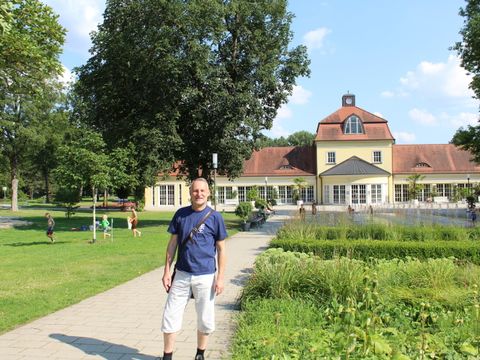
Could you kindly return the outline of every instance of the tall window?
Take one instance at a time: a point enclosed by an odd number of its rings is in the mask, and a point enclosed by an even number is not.
[[[344,133],[347,134],[360,134],[364,133],[362,124],[360,118],[354,115],[352,115],[346,120],[344,129]]]
[[[351,186],[352,198],[352,203],[355,204],[365,204],[366,202],[366,185],[353,185]]]
[[[371,202],[374,203],[381,203],[382,201],[382,197],[381,184],[372,184],[371,187]]]
[[[380,151],[373,151],[372,158],[373,156],[373,163],[382,163],[382,152]]]
[[[395,202],[406,202],[409,200],[408,197],[408,184],[396,184],[395,187]]]
[[[161,185],[158,187],[159,191],[159,205],[174,205],[174,195],[175,197],[174,189],[174,185]]]
[[[238,189],[238,196],[239,202],[243,202],[247,201],[247,195],[248,191],[253,187],[249,186],[239,186]]]
[[[334,152],[327,152],[327,158],[326,160],[327,164],[335,164],[336,162],[336,153]]]
[[[345,185],[333,185],[333,203],[336,204],[345,204],[346,201],[345,196]]]
[[[437,184],[436,187],[436,191],[437,189],[438,196],[443,196],[449,198],[447,199],[451,199],[452,197],[452,184]]]
[[[279,186],[278,189],[279,199],[281,203],[285,204],[289,204],[293,203],[293,199],[292,195],[293,191],[292,192],[293,188],[292,186]]]
[[[301,189],[300,194],[300,199],[304,201],[305,202],[313,202],[314,196],[313,186],[306,186],[306,187]]]
[[[218,194],[217,200],[217,204],[225,204],[225,200],[228,199],[232,199],[232,195],[233,191],[231,186],[224,187],[222,186],[217,188],[217,196]]]

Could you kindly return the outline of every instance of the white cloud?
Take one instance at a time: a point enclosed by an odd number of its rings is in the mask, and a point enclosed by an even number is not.
[[[305,89],[301,86],[297,85],[293,87],[292,95],[289,98],[289,102],[300,105],[307,104],[312,94],[311,92]]]
[[[331,31],[330,29],[323,27],[307,32],[303,37],[304,42],[306,46],[307,46],[309,50],[317,49],[322,47],[324,39]]]
[[[463,103],[464,106],[477,106],[472,98],[474,94],[472,90],[468,88],[470,82],[473,76],[467,74],[466,70],[461,67],[459,58],[451,54],[445,62],[435,63],[427,61],[423,61],[417,66],[415,70],[408,71],[404,76],[399,79],[400,87],[394,91],[388,90],[381,93],[383,97],[397,97],[408,95],[412,95],[443,102],[454,102]]]
[[[397,142],[406,143],[414,143],[415,141],[415,134],[407,132],[393,132],[393,135]]]
[[[70,70],[63,65],[62,64],[63,70],[63,72],[61,76],[60,77],[60,81],[64,84],[62,85],[67,86],[74,81],[74,76]]]
[[[478,113],[461,112],[455,115],[451,115],[443,112],[440,116],[447,124],[456,129],[460,127],[464,127],[465,128],[469,125],[474,126],[478,125],[479,117]]]
[[[78,52],[87,52],[88,48],[90,45],[90,39],[89,35],[91,31],[96,30],[98,24],[102,22],[104,7],[105,9],[105,0],[44,0],[46,4],[52,7],[57,14],[59,14],[59,21],[68,31],[67,38],[67,42],[71,44]]]
[[[286,107],[288,106],[284,104],[278,109],[277,113],[276,120],[279,120],[291,118],[293,115],[293,113],[290,108]]]
[[[383,114],[378,112],[374,112],[373,114],[384,119],[384,118]]]
[[[422,124],[430,126],[431,125],[437,125],[438,121],[435,116],[428,112],[426,111],[415,108],[411,110],[408,113],[411,119]]]
[[[380,93],[381,97],[387,98],[391,98],[395,96],[395,93],[392,91],[384,91]]]

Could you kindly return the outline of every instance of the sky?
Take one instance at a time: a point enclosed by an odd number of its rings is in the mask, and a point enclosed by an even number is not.
[[[478,124],[480,100],[473,98],[473,92],[468,88],[471,78],[461,66],[457,53],[448,49],[461,39],[459,32],[463,25],[463,18],[458,15],[459,8],[465,6],[465,0],[435,0],[289,0],[289,10],[294,16],[291,27],[293,34],[291,46],[307,45],[311,74],[308,78],[299,78],[288,103],[280,108],[271,130],[264,132],[269,137],[287,136],[298,131],[316,132],[318,122],[340,108],[342,94],[355,94],[357,106],[386,119],[397,144],[442,144],[450,142],[457,128]],[[59,16],[59,21],[67,30],[67,38],[61,60],[65,68],[65,78],[69,77],[72,69],[85,63],[89,59],[90,34],[102,20],[106,0],[42,0],[51,6]]]

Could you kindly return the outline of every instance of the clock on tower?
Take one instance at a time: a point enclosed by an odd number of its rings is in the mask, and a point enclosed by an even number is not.
[[[347,94],[342,96],[342,105],[343,107],[348,106],[355,106],[355,95],[351,94]]]

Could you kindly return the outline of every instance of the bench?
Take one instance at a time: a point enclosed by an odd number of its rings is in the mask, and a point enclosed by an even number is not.
[[[254,214],[250,220],[251,223],[251,227],[260,227],[265,223],[267,216],[265,215],[260,214],[256,213],[257,214]]]

